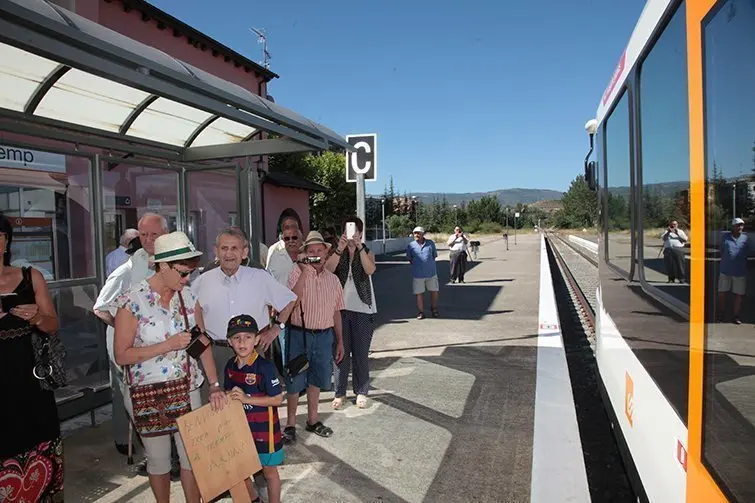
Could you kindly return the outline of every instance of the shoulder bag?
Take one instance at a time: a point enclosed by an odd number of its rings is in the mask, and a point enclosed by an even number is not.
[[[129,388],[133,411],[133,421],[136,429],[141,437],[152,437],[175,433],[179,430],[175,420],[191,411],[190,394],[190,367],[188,354],[184,350],[185,362],[185,375],[181,378],[153,384],[135,385],[130,385],[130,366],[126,367],[124,375]],[[181,292],[177,292],[180,303],[180,309],[184,317],[185,330],[189,331],[190,325]]]
[[[47,334],[32,324],[32,343],[35,360],[35,364],[32,370],[33,375],[39,381],[40,387],[44,390],[51,391],[66,386],[67,380],[65,365],[66,351],[64,344],[58,334]],[[22,272],[23,279],[34,292],[31,267],[23,267]]]
[[[289,330],[287,331],[288,339],[286,345],[287,361],[284,369],[289,378],[292,379],[309,368],[309,363],[307,355],[306,331],[302,303],[300,302],[299,304],[302,322],[302,334],[304,345],[304,351],[292,360],[290,356],[291,349],[291,335],[292,331],[289,325]]]

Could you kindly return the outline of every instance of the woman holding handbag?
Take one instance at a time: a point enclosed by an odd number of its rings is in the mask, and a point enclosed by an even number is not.
[[[0,415],[0,501],[24,501],[46,503],[63,500],[63,468],[62,443],[53,389],[64,384],[45,377],[51,374],[45,371],[53,366],[58,370],[61,362],[48,359],[55,354],[48,352],[46,361],[40,363],[33,339],[41,337],[55,338],[58,322],[51,297],[43,276],[32,268],[10,267],[13,230],[9,219],[0,213],[0,252],[3,256],[0,272],[0,293],[1,297],[0,328],[0,398],[4,410]],[[51,377],[57,377],[54,371]]]
[[[197,268],[202,252],[198,251],[182,231],[159,236],[155,242],[154,275],[123,294],[118,300],[118,309],[115,320],[114,351],[117,365],[125,365],[124,374],[127,380],[128,393],[124,393],[125,407],[142,439],[147,459],[147,469],[152,490],[158,503],[170,502],[171,434],[175,441],[181,467],[181,481],[187,503],[200,503],[200,494],[175,422],[177,418],[201,406],[200,387],[205,379],[195,357],[199,356],[205,369],[214,376],[214,362],[211,351],[203,351],[210,342],[203,334],[204,326],[196,299],[188,285],[190,275]],[[211,382],[211,400],[214,406],[225,400],[222,388]]]

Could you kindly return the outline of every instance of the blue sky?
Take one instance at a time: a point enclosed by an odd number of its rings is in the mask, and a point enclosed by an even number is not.
[[[580,171],[589,144],[582,125],[592,116],[645,3],[641,0],[533,0],[528,2],[393,0],[376,2],[331,0],[327,2],[232,0],[209,3],[204,0],[150,0],[153,4],[258,62],[263,52],[248,27],[263,28],[268,34],[272,69],[282,77],[273,81],[268,90],[278,103],[328,126],[342,134],[373,132],[378,134],[378,181],[367,185],[368,193],[380,193],[391,175],[401,192],[474,192],[516,187],[564,190]]]

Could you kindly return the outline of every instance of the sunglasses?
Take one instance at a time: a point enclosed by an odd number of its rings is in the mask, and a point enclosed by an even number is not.
[[[184,271],[176,269],[174,268],[176,267],[171,267],[171,269],[175,270],[179,275],[181,278],[185,278],[189,276],[193,273],[195,269],[190,270],[188,271]]]
[[[284,242],[296,241],[299,239],[298,236],[294,236],[286,237],[284,236],[283,238]]]

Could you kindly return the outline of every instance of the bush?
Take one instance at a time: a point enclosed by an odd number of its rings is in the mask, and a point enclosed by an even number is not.
[[[477,227],[476,233],[481,234],[502,234],[503,228],[500,223],[494,222],[483,222]]]

